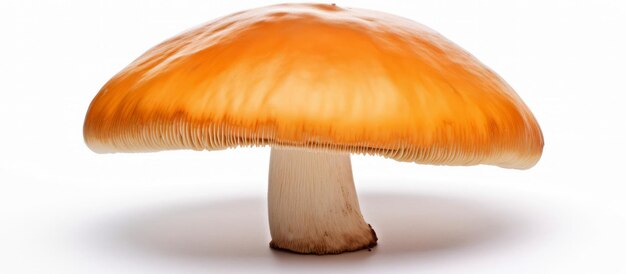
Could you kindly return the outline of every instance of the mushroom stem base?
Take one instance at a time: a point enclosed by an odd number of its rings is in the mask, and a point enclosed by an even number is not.
[[[282,148],[272,148],[270,162],[268,201],[270,232],[272,237],[269,247],[299,253],[320,255],[333,254],[371,248],[376,245],[377,239],[375,232],[364,220],[361,214],[354,185],[349,154],[312,151]]]

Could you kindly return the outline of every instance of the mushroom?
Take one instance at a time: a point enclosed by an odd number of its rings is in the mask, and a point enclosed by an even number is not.
[[[85,143],[95,152],[140,152],[178,149],[211,150],[248,146],[271,146],[268,199],[271,247],[300,253],[333,254],[374,247],[378,241],[375,232],[362,217],[353,181],[350,153],[385,156],[394,160],[436,165],[472,165],[485,164],[518,169],[530,168],[539,160],[543,147],[542,133],[532,113],[508,84],[478,60],[439,34],[415,22],[384,13],[319,4],[284,4],[259,8],[233,14],[187,31],[150,49],[107,82],[93,100],[86,115],[84,126]]]

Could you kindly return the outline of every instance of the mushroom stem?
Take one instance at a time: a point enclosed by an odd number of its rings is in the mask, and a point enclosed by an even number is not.
[[[370,248],[376,245],[377,239],[375,232],[364,220],[361,214],[353,180],[350,158],[349,154],[272,147],[271,153],[269,177],[268,205],[270,230],[272,239],[269,246],[276,249],[283,249],[298,253],[317,254],[333,254]]]

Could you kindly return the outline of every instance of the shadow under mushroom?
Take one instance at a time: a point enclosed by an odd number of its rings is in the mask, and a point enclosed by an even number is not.
[[[380,194],[364,193],[360,199],[364,214],[379,234],[380,244],[370,252],[361,251],[326,257],[299,255],[272,250],[268,246],[270,239],[267,223],[267,208],[266,201],[259,197],[240,198],[187,205],[181,205],[141,212],[125,217],[98,229],[98,237],[104,237],[107,243],[125,249],[129,248],[133,250],[164,258],[209,261],[218,260],[222,263],[235,262],[244,259],[257,259],[270,258],[280,263],[300,263],[304,260],[322,260],[326,263],[341,263],[359,261],[374,257],[383,257],[388,256],[397,259],[406,255],[416,258],[423,255],[464,249],[496,242],[508,238],[521,228],[519,220],[513,214],[497,211],[475,202],[442,197],[386,193]]]

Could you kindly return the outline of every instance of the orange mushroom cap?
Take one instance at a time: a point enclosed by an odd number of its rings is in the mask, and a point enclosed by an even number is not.
[[[398,160],[429,164],[456,165],[488,164],[512,168],[530,168],[540,159],[543,146],[542,132],[531,112],[509,85],[496,74],[465,51],[439,34],[413,21],[384,13],[319,4],[285,4],[254,9],[226,16],[176,36],[149,50],[106,83],[91,103],[84,123],[84,135],[87,145],[96,152],[129,152],[180,149],[210,150],[241,146],[283,146],[381,155]]]

